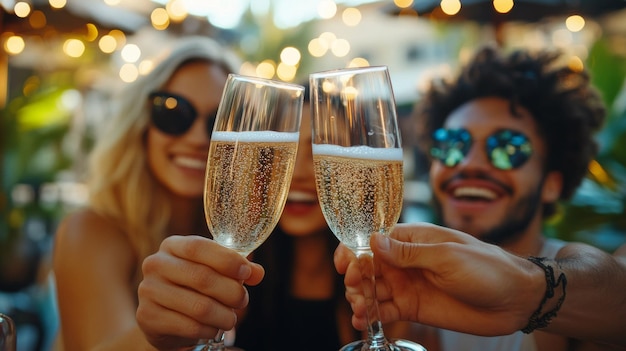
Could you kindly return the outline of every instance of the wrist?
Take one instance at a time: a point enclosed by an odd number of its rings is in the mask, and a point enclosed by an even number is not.
[[[528,323],[530,316],[535,312],[542,301],[546,292],[547,284],[544,270],[540,267],[527,259],[528,258],[523,258],[524,262],[524,266],[529,277],[527,284],[525,286],[526,295],[522,295],[522,298],[526,297],[523,301],[524,310],[522,314],[521,321],[518,330],[524,329]]]
[[[542,274],[543,284],[543,289],[536,290],[543,292],[541,299],[536,308],[530,315],[527,325],[521,329],[524,333],[530,333],[536,329],[546,327],[557,314],[566,296],[566,292],[567,278],[561,268],[556,261],[548,259],[544,257],[539,258],[530,256],[526,259],[540,269]],[[533,275],[536,279],[538,275]]]

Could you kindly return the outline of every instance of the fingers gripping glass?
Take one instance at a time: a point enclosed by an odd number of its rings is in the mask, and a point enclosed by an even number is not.
[[[487,154],[491,163],[495,168],[503,170],[509,170],[519,168],[529,159],[532,154],[532,149],[530,141],[527,136],[520,132],[503,128],[487,137],[485,145]],[[451,129],[439,128],[433,134],[433,144],[430,155],[448,167],[453,167],[461,163],[468,154],[471,148],[473,140],[470,133],[465,129]]]
[[[181,96],[167,92],[160,91],[149,94],[149,99],[151,106],[151,120],[154,126],[162,132],[170,135],[177,136],[185,134],[191,127],[198,116],[197,110],[190,102]],[[211,112],[206,121],[206,132],[209,137],[212,132],[215,120],[216,111]]]
[[[266,240],[278,222],[286,201],[296,159],[303,102],[304,87],[279,81],[230,74],[225,85],[208,154],[204,193],[204,207],[208,228],[216,242],[247,256]],[[224,333],[220,330],[214,339],[206,341],[203,351],[236,350],[224,345]]]
[[[402,149],[395,102],[388,70],[385,66],[351,68],[310,74],[311,98],[313,115],[312,126],[312,145],[317,191],[324,216],[330,228],[340,241],[356,254],[363,279],[362,290],[367,303],[366,310],[368,326],[366,339],[353,342],[342,347],[339,351],[426,351],[421,345],[405,340],[386,338],[378,309],[373,254],[369,245],[371,234],[375,232],[388,235],[400,216],[404,186]]]

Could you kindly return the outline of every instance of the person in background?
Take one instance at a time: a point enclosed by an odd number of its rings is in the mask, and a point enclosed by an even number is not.
[[[265,269],[265,277],[259,285],[248,287],[249,295],[247,307],[237,311],[237,319],[213,325],[229,331],[227,343],[248,351],[313,350],[336,350],[345,344],[359,339],[363,336],[351,325],[351,311],[345,295],[342,279],[333,266],[333,254],[338,242],[326,223],[317,199],[311,140],[311,113],[307,90],[305,97],[297,157],[287,202],[276,229],[262,245],[249,257]],[[200,294],[209,294],[203,286],[208,284],[205,278],[217,262],[201,261],[193,255],[210,252],[209,243],[189,237],[173,236],[164,241],[159,251],[146,259],[144,266],[144,279],[139,288],[138,320],[154,345],[161,350],[175,349],[187,345],[181,341],[202,337],[198,330],[206,327],[199,323],[204,314],[216,313],[207,301],[199,310]],[[194,249],[181,250],[182,246]],[[191,297],[181,300],[181,295]]]
[[[543,222],[556,212],[559,201],[567,201],[582,181],[598,148],[593,136],[603,125],[605,110],[600,95],[590,84],[588,73],[562,66],[558,52],[517,50],[507,55],[487,47],[480,49],[454,81],[435,81],[415,109],[424,147],[432,157],[430,176],[435,208],[442,226],[423,224],[398,225],[389,238],[373,235],[372,244],[379,270],[377,292],[383,321],[410,320],[423,324],[413,326],[420,333],[429,325],[435,327],[436,342],[425,344],[429,351],[498,350],[536,350],[543,351],[626,348],[626,259],[619,253],[612,255],[585,244],[565,242],[543,236]],[[346,294],[354,309],[353,324],[360,329],[365,328],[364,305],[355,257],[342,245],[336,252],[335,263],[338,271],[345,276]]]
[[[204,174],[212,125],[228,74],[238,69],[239,60],[225,48],[206,37],[188,37],[178,39],[164,50],[153,70],[123,90],[114,102],[117,109],[108,126],[99,135],[91,157],[86,181],[90,195],[87,207],[70,214],[60,223],[55,238],[53,257],[53,270],[56,282],[62,344],[65,350],[153,350],[150,340],[139,327],[136,317],[138,303],[137,292],[142,276],[141,268],[145,257],[157,251],[163,240],[171,234],[188,235],[190,245],[182,244],[176,247],[188,254],[193,253],[198,262],[216,262],[214,270],[190,277],[205,283],[202,292],[211,297],[198,302],[195,307],[199,309],[206,300],[221,302],[222,309],[217,307],[202,315],[201,323],[226,327],[235,321],[231,309],[245,306],[247,294],[242,282],[253,284],[261,280],[263,269],[235,253],[225,250],[207,238],[209,234],[203,212]],[[198,332],[206,337],[216,334],[212,326]],[[174,311],[168,311],[154,321],[166,320]],[[185,300],[185,296],[169,295],[175,301]],[[196,337],[186,340],[187,345],[197,341]],[[175,263],[170,269],[177,270]],[[202,246],[193,244],[200,241]]]

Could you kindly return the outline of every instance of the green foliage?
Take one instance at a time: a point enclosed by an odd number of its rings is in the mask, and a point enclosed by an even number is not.
[[[605,125],[597,137],[601,148],[595,161],[590,166],[589,175],[570,203],[563,206],[560,216],[552,220],[547,229],[551,235],[567,240],[583,241],[604,249],[608,251],[612,251],[626,241],[626,218],[624,214],[626,206],[626,110],[623,105],[620,110],[619,94],[626,94],[622,89],[626,78],[626,59],[612,52],[607,39],[601,39],[590,49],[589,68],[593,83],[601,92],[608,109],[608,114]]]
[[[59,103],[62,93],[66,90],[63,86],[39,91],[26,97],[19,97],[11,100],[7,106],[0,111],[0,149],[2,157],[0,161],[0,242],[12,233],[18,232],[25,219],[26,215],[21,209],[16,209],[11,197],[11,192],[15,185],[21,183],[31,185],[35,190],[43,183],[53,181],[59,170],[66,169],[71,165],[71,158],[63,151],[63,139],[69,128],[71,113],[63,109]]]
[[[612,52],[610,41],[606,38],[602,38],[595,43],[590,49],[588,62],[587,62],[591,75],[592,84],[600,89],[603,95],[604,100],[607,106],[612,107],[616,98],[620,92],[624,82],[624,77],[626,77],[626,59]],[[608,115],[610,118],[615,116]]]

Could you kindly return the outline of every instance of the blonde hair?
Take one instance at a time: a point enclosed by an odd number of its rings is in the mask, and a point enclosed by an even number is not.
[[[116,112],[105,130],[100,134],[90,157],[87,180],[89,191],[89,205],[95,212],[120,224],[120,229],[126,232],[139,262],[158,248],[165,235],[171,212],[168,195],[153,175],[148,165],[144,137],[150,122],[150,116],[147,101],[149,94],[163,86],[181,65],[192,60],[204,60],[221,65],[228,72],[234,72],[238,69],[239,61],[233,53],[208,37],[192,37],[177,39],[173,45],[161,54],[153,70],[122,91],[113,101],[116,105]]]

